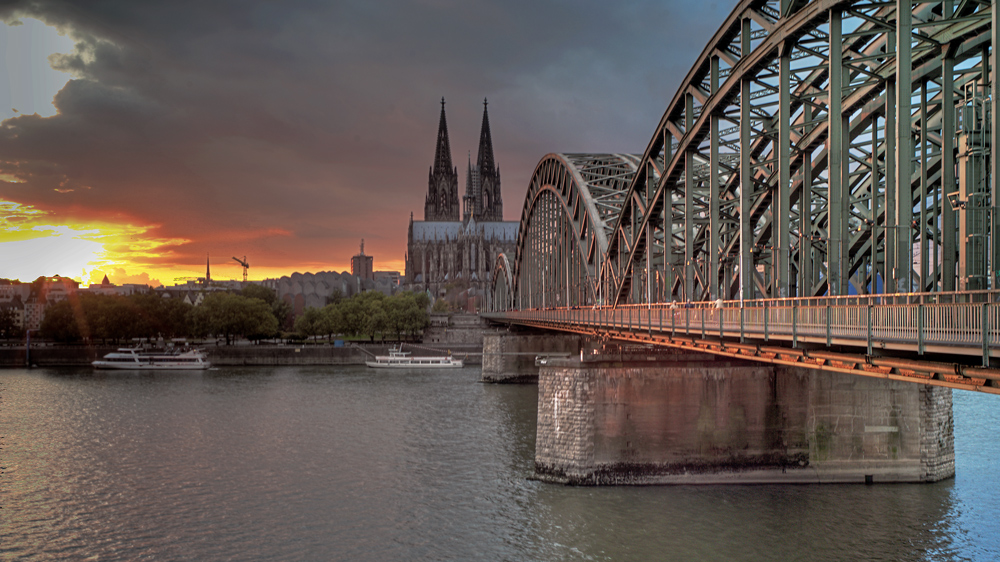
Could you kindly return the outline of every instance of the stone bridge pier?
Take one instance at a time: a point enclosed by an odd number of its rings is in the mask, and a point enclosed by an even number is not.
[[[521,329],[517,331],[486,332],[483,338],[483,354],[482,381],[494,383],[533,383],[538,381],[539,367],[536,363],[536,357],[560,357],[579,356],[582,343],[579,335]]]
[[[599,349],[585,345],[582,354],[547,359],[539,368],[536,475],[541,480],[581,485],[660,484],[891,482],[934,482],[954,475],[951,389],[867,377],[753,363],[696,353],[611,345]]]

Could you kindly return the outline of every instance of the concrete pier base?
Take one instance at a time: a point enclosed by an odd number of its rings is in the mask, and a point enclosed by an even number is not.
[[[493,332],[483,334],[483,363],[481,380],[485,382],[498,383],[534,383],[538,381],[539,367],[534,363],[538,355],[578,356],[581,348],[581,336],[568,334],[538,333],[529,333]]]
[[[951,389],[842,374],[714,358],[708,354],[662,354],[641,360],[582,362],[579,357],[553,360],[540,368],[536,452],[536,476],[543,480],[581,485],[664,484],[886,482],[931,482],[954,476]]]

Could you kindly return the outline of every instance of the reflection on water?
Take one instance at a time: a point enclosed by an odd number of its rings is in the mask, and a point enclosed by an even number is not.
[[[0,558],[20,560],[80,559],[117,560],[404,560],[986,560],[1000,558],[1000,494],[993,483],[1000,447],[990,431],[1000,423],[1000,397],[955,392],[958,478],[933,485],[884,485],[574,488],[528,481],[533,468],[536,387],[479,385],[477,369],[391,373],[355,368],[228,368],[195,374],[95,373],[89,370],[0,370]]]

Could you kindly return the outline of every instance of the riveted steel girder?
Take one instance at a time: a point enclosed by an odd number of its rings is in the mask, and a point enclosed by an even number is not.
[[[992,150],[994,97],[989,66],[993,36],[991,4],[982,2],[862,2],[817,0],[810,2],[742,1],[707,45],[661,119],[637,168],[652,166],[662,171],[654,187],[647,174],[635,174],[609,239],[600,275],[608,303],[650,303],[676,300],[747,299],[863,293],[953,290],[961,285],[964,273],[956,264],[983,263],[975,289],[994,286],[999,268],[996,245],[960,241],[957,224],[971,206],[960,194],[971,193],[985,219],[969,222],[979,240],[990,240],[997,219]],[[981,187],[959,190],[954,167],[964,126],[977,126],[968,145],[980,151],[964,169]],[[971,112],[971,120],[954,119]]]
[[[501,255],[494,271],[491,310],[556,306],[574,306],[599,303],[602,293],[598,281],[603,262],[607,255],[608,237],[626,200],[629,186],[638,170],[639,155],[622,154],[549,154],[540,161],[532,176],[522,213],[514,257]],[[658,170],[648,166],[654,183],[658,177]]]
[[[995,28],[991,1],[746,0],[739,3],[705,47],[656,126],[646,151],[640,155],[548,155],[540,162],[529,187],[506,296],[514,309],[603,302],[610,305],[699,301],[1000,288],[1000,245],[992,242],[1000,228],[995,161],[997,96],[992,94]]]

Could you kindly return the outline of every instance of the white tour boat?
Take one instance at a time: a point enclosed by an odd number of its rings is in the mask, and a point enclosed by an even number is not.
[[[99,369],[148,370],[207,370],[211,365],[206,359],[205,354],[198,350],[194,349],[184,351],[148,352],[141,352],[132,348],[120,348],[115,352],[109,353],[101,359],[92,362],[93,367]]]
[[[388,356],[376,356],[373,361],[366,361],[367,367],[378,368],[398,368],[402,369],[425,368],[431,368],[435,369],[444,368],[460,368],[464,366],[462,360],[454,359],[450,353],[446,356],[428,356],[414,357],[408,352],[402,351],[402,346],[390,348]]]

